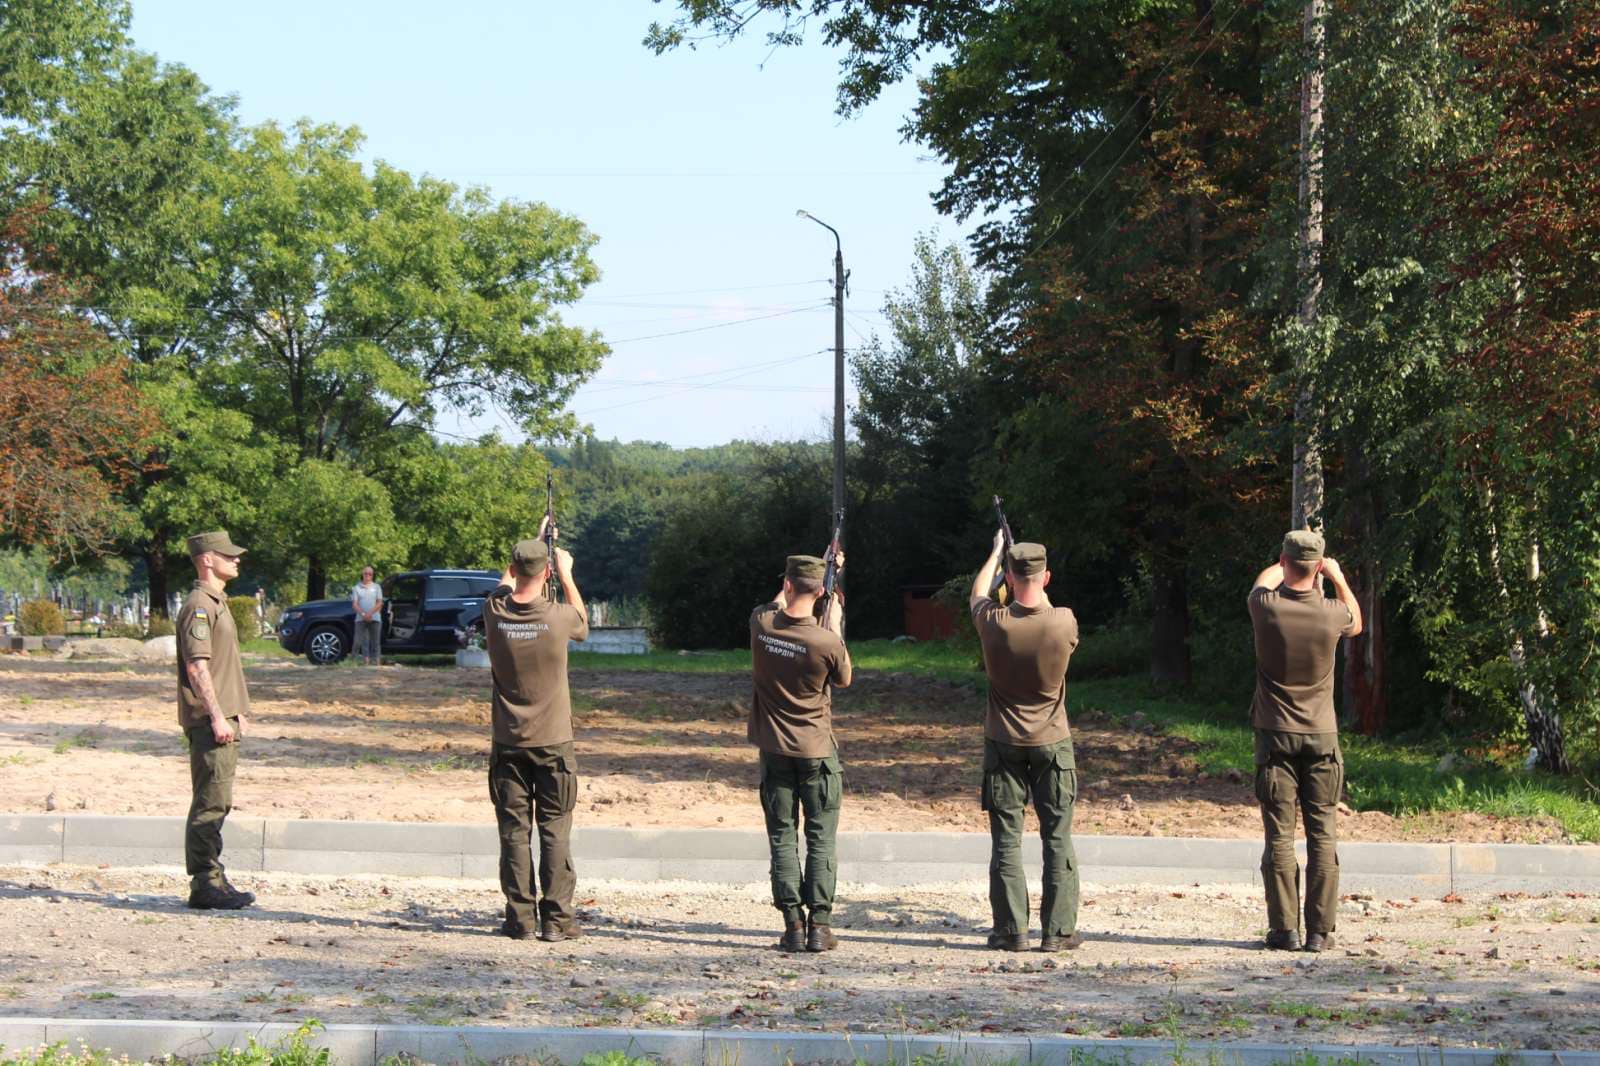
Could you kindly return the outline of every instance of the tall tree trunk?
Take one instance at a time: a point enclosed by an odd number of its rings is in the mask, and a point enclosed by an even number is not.
[[[1299,206],[1298,319],[1308,337],[1314,335],[1321,289],[1320,256],[1323,238],[1323,70],[1325,62],[1325,0],[1305,0],[1303,30],[1305,68],[1301,80],[1298,208]],[[1313,367],[1303,365],[1298,368],[1299,384],[1295,407],[1295,439],[1290,528],[1323,529],[1324,499],[1322,454],[1322,408],[1315,389]]]
[[[169,617],[169,580],[171,576],[168,569],[168,558],[160,547],[163,539],[160,535],[152,537],[151,546],[142,554],[146,565],[149,590],[149,605],[151,617]]]
[[[1511,594],[1502,569],[1500,540],[1493,510],[1494,492],[1485,486],[1481,491],[1487,514],[1488,556],[1496,593],[1504,609],[1510,660],[1519,683],[1518,692],[1530,741],[1537,755],[1537,764],[1555,773],[1566,774],[1572,769],[1565,750],[1564,735],[1558,708],[1552,695],[1541,693],[1528,668],[1526,649],[1522,632],[1515,619]],[[1540,560],[1537,540],[1531,540],[1528,551],[1527,574],[1530,583],[1536,584],[1540,575]],[[1548,626],[1543,610],[1538,608],[1536,626],[1541,639],[1547,634]]]
[[[318,556],[313,555],[308,558],[307,571],[306,600],[311,601],[323,599],[326,594],[327,576],[324,565]]]
[[[1360,732],[1371,737],[1381,731],[1387,721],[1386,659],[1386,637],[1381,593],[1382,577],[1375,551],[1378,523],[1377,509],[1367,454],[1358,434],[1351,434],[1346,441],[1346,464],[1351,480],[1349,531],[1351,543],[1357,547],[1350,576],[1364,618],[1363,633],[1345,642],[1344,701]]]

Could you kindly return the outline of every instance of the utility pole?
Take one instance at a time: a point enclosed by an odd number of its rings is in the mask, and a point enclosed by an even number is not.
[[[797,212],[797,217],[807,218],[829,230],[835,238],[836,250],[834,261],[834,390],[832,510],[836,515],[845,508],[845,482],[844,478],[845,448],[844,326],[844,300],[847,276],[842,259],[842,243],[836,229],[802,209]]]

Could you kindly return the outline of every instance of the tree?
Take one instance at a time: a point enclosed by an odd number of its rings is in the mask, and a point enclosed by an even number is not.
[[[127,512],[117,504],[116,493],[138,476],[147,443],[157,430],[153,415],[102,335],[70,310],[71,292],[56,276],[31,271],[22,237],[25,221],[13,215],[0,230],[0,430],[0,527],[7,542],[44,547],[57,557],[102,550],[127,522]]]
[[[572,429],[571,417],[556,415],[581,380],[598,367],[605,348],[594,334],[562,324],[556,306],[571,302],[599,275],[588,253],[594,239],[578,221],[540,204],[494,203],[485,194],[378,165],[369,177],[353,157],[361,141],[353,130],[300,123],[290,135],[270,124],[251,130],[221,181],[210,211],[220,293],[201,373],[207,389],[225,406],[250,412],[260,430],[290,446],[293,465],[314,461],[368,469],[381,440],[397,429],[428,429],[444,407],[480,414],[491,403],[514,418],[533,436],[546,436]],[[319,550],[308,551],[307,596],[321,596],[327,570]]]

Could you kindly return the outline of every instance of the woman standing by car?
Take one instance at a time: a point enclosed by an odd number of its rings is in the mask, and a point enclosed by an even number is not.
[[[355,627],[355,654],[368,664],[376,666],[380,664],[382,629],[381,611],[383,599],[381,586],[374,581],[374,569],[369,566],[363,569],[361,582],[353,588],[351,598],[352,605],[356,612]]]

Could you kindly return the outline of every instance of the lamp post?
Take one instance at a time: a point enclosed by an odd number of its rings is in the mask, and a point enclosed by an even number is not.
[[[843,510],[845,502],[844,467],[845,445],[844,410],[844,301],[846,277],[842,256],[842,243],[836,229],[802,209],[796,212],[797,217],[806,218],[826,228],[835,237],[836,251],[834,262],[834,307],[835,311],[833,457],[832,511],[836,514]]]

